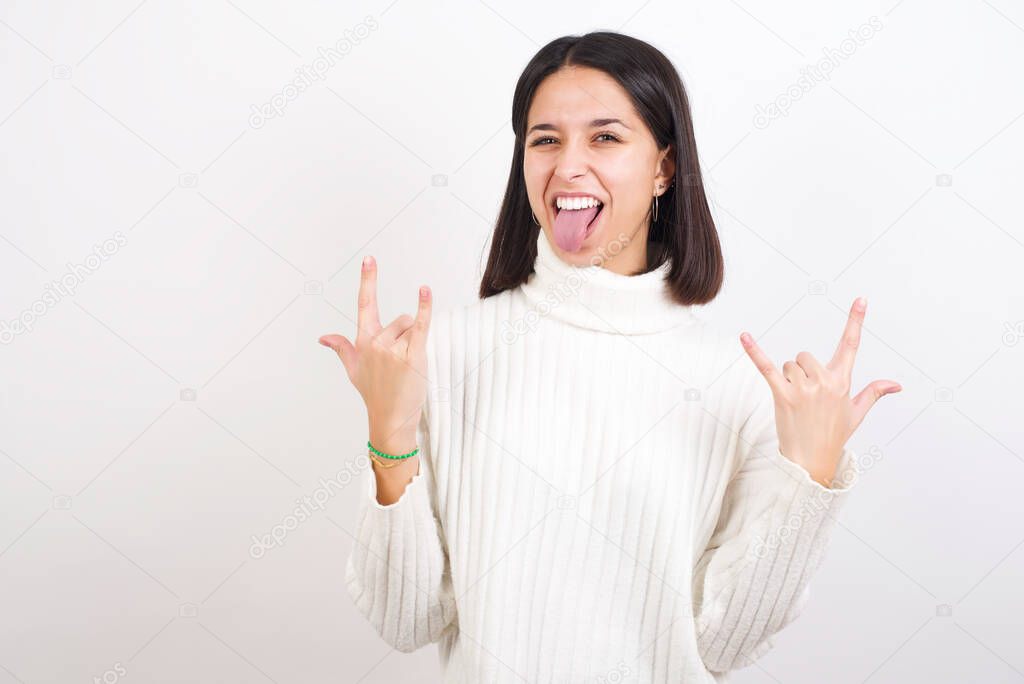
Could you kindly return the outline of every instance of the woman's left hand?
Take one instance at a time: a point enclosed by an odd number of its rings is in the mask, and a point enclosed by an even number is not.
[[[794,361],[786,361],[781,374],[748,333],[741,334],[740,339],[748,355],[768,382],[774,397],[780,453],[804,468],[815,481],[829,488],[837,469],[846,442],[878,399],[884,395],[901,391],[902,387],[892,380],[877,380],[869,384],[852,401],[849,396],[852,372],[866,309],[866,300],[859,298],[854,303],[838,346],[830,362],[823,367],[809,352],[800,352]]]

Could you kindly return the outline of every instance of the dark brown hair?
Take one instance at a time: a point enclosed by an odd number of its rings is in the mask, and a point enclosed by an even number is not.
[[[724,265],[721,247],[704,191],[687,95],[677,71],[663,53],[644,41],[620,33],[601,31],[578,36],[565,36],[552,41],[539,50],[522,72],[514,91],[511,122],[515,135],[515,146],[507,186],[494,231],[487,264],[478,292],[482,299],[523,284],[533,271],[539,227],[534,223],[524,180],[524,155],[527,114],[536,91],[544,79],[562,67],[581,66],[601,70],[617,81],[628,93],[640,118],[645,122],[661,151],[673,144],[676,172],[668,190],[659,197],[658,219],[649,227],[647,248],[648,272],[670,260],[672,264],[666,282],[674,300],[683,305],[706,304],[715,298],[722,286]]]

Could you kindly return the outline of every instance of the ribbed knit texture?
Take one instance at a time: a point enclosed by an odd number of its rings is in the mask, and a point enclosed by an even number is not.
[[[809,581],[820,564],[840,507],[858,480],[854,453],[846,447],[831,490],[812,480],[806,470],[779,453],[771,391],[733,335],[725,335],[669,297],[663,283],[669,265],[641,275],[623,276],[597,266],[575,267],[561,260],[540,230],[534,272],[525,285],[464,307],[435,311],[427,341],[429,390],[419,428],[419,470],[395,504],[377,503],[375,473],[367,471],[345,583],[356,606],[386,643],[405,653],[437,641],[443,682],[729,682],[727,671],[749,665],[774,645],[772,636],[796,618],[808,596]]]

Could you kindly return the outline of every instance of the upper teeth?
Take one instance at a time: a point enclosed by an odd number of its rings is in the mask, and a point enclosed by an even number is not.
[[[560,209],[577,210],[602,205],[600,201],[592,197],[558,197],[556,200],[556,207]]]

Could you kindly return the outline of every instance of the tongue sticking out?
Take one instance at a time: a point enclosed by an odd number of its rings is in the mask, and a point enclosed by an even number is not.
[[[562,250],[570,252],[577,252],[580,248],[585,237],[588,226],[595,218],[601,207],[597,206],[589,208],[576,210],[559,210],[554,222],[553,231],[555,241]]]

